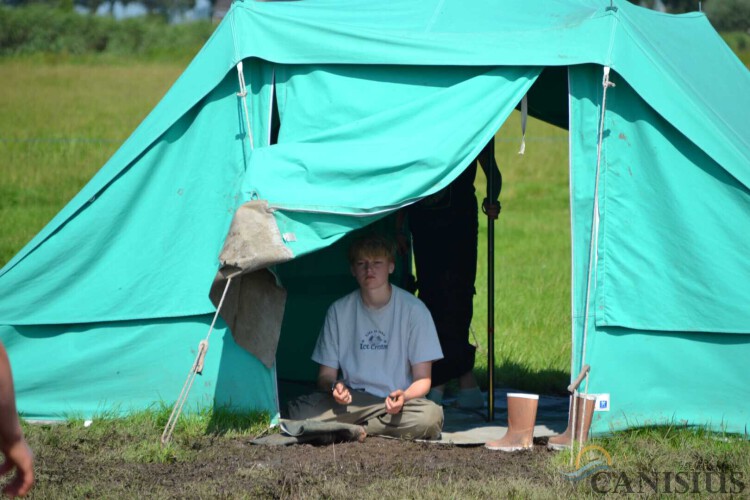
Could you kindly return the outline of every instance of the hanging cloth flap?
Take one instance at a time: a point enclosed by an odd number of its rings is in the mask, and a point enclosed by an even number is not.
[[[472,67],[453,68],[337,65],[325,66],[281,65],[275,69],[280,126],[277,145],[253,151],[243,183],[241,196],[247,200],[255,194],[268,200],[282,234],[293,233],[296,238],[283,240],[296,257],[321,249],[351,231],[443,188],[452,182],[481,151],[539,75],[541,68],[523,67]]]
[[[287,293],[278,283],[275,276],[267,269],[261,269],[256,271],[233,278],[221,309],[220,314],[231,331],[235,342],[260,360],[266,367],[271,368],[274,362],[284,313]],[[217,305],[226,285],[226,280],[218,273],[210,292],[210,299]]]

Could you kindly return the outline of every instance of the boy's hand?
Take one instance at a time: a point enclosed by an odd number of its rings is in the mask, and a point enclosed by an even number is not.
[[[405,401],[405,394],[403,390],[397,390],[392,392],[391,392],[385,401],[386,411],[389,414],[397,414],[401,412],[403,408]]]
[[[332,395],[334,399],[337,403],[342,405],[346,405],[352,402],[352,397],[350,392],[343,382],[337,381],[334,385],[332,391]]]

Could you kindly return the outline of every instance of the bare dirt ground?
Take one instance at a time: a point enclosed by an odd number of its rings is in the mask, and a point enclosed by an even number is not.
[[[465,447],[393,440],[369,436],[363,443],[353,442],[322,446],[300,445],[277,447],[252,445],[249,438],[232,438],[208,436],[190,442],[191,456],[168,463],[145,463],[102,452],[91,453],[85,442],[47,444],[36,448],[38,484],[30,498],[377,498],[491,497],[496,494],[528,496],[529,492],[515,490],[493,491],[497,484],[535,484],[550,492],[556,481],[550,470],[551,453],[540,443],[531,452],[505,453],[488,450],[483,447]]]

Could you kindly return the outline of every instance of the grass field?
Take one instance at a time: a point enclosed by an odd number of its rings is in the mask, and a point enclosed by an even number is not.
[[[158,101],[185,67],[181,65],[159,64],[109,65],[57,63],[38,64],[27,61],[2,61],[0,65],[0,172],[0,263],[4,264],[34,236],[80,189],[106,161]]]
[[[525,155],[518,155],[521,138],[521,128],[518,114],[514,113],[498,133],[496,141],[496,157],[503,174],[503,189],[500,200],[503,208],[500,218],[495,223],[495,333],[496,382],[502,385],[545,393],[560,391],[567,385],[570,367],[570,233],[568,185],[568,152],[567,131],[533,120],[528,123]],[[476,283],[475,312],[472,328],[480,346],[477,365],[479,370],[486,370],[487,280],[487,219],[480,216],[478,274]],[[478,193],[487,192],[481,176],[476,184]]]

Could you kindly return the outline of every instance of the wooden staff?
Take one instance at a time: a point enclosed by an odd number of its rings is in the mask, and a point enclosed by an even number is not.
[[[494,219],[491,215],[490,210],[486,210],[487,214],[487,227],[488,263],[487,272],[488,286],[487,329],[488,349],[487,372],[488,402],[488,421],[494,421],[494,365],[495,361],[494,356]],[[493,168],[488,168],[487,189],[487,198],[490,204],[494,202],[493,192],[494,178]],[[492,143],[491,160],[494,160],[494,139]]]

